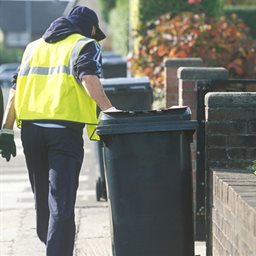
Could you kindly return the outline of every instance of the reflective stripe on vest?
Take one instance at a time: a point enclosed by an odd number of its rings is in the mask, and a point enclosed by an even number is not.
[[[30,67],[30,60],[32,57],[33,51],[32,47],[28,47],[24,61],[24,66],[22,66],[19,72],[19,76],[26,76],[30,74],[35,74],[44,75],[62,73],[73,74],[73,67],[76,60],[80,52],[81,48],[81,47],[90,42],[95,41],[94,39],[86,38],[82,38],[77,41],[71,53],[70,58],[69,65],[67,66],[46,67]]]
[[[96,103],[87,93],[75,76],[73,68],[76,61],[82,48],[90,42],[95,41],[94,39],[86,38],[78,34],[74,34],[61,41],[54,44],[48,44],[42,38],[29,44],[24,53],[20,69],[17,80],[17,87],[15,99],[15,108],[18,127],[22,120],[60,120],[78,122],[94,126],[92,127],[87,127],[89,138],[94,132],[94,128],[97,123],[96,108]],[[93,139],[99,139],[96,135]]]

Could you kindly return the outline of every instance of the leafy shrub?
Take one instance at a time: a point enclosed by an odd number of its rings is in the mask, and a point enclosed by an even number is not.
[[[256,176],[256,160],[254,161],[253,161],[251,165],[247,167],[247,170],[250,172],[254,173]]]
[[[227,15],[229,16],[235,13],[238,17],[242,19],[248,27],[250,27],[253,37],[256,38],[256,0],[253,1],[255,1],[255,5],[253,6],[227,6],[224,8],[224,12],[227,17]]]
[[[212,67],[219,66],[226,67],[230,72],[231,76],[236,77],[244,77],[249,78],[256,75],[256,42],[250,37],[248,29],[244,23],[233,14],[228,20],[226,17],[215,18],[209,17],[204,14],[194,14],[190,12],[184,12],[177,15],[168,14],[160,16],[158,19],[151,23],[147,24],[147,29],[139,31],[139,48],[137,53],[130,58],[131,70],[134,75],[145,75],[149,77],[155,87],[163,87],[163,63],[165,58],[200,57],[204,60],[204,65]]]

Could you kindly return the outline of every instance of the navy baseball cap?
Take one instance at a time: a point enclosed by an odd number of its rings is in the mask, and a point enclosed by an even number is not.
[[[92,37],[98,41],[100,41],[106,38],[106,36],[100,28],[99,25],[99,21],[96,13],[91,9],[87,7],[83,6],[75,6],[68,14],[67,19],[71,21],[71,22],[79,27],[85,36],[90,37],[91,37],[91,35],[92,27],[95,26],[96,30],[96,34]]]

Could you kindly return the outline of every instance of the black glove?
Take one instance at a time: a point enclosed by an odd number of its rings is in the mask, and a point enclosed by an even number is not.
[[[13,130],[9,129],[4,129],[0,131],[0,153],[4,159],[5,157],[7,161],[9,161],[11,157],[11,154],[14,158],[16,155],[16,147],[14,139],[14,134]]]

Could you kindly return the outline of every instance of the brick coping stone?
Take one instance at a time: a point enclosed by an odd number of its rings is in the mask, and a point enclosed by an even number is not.
[[[200,58],[173,58],[171,59],[167,59],[164,63],[165,67],[170,68],[188,67],[195,67],[202,66],[203,62],[204,61]]]
[[[227,80],[229,76],[229,74],[228,70],[222,67],[213,68],[203,67],[180,67],[177,72],[177,75],[179,79],[186,80],[210,80],[208,81],[215,80]]]

